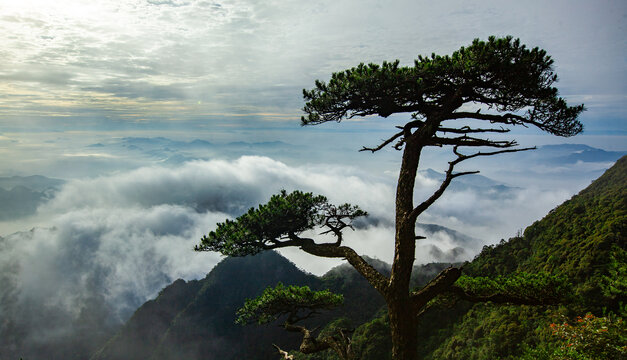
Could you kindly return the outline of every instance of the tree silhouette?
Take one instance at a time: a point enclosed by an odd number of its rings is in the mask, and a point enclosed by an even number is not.
[[[253,323],[262,324],[277,320],[280,317],[286,317],[283,326],[286,331],[301,333],[303,337],[299,351],[305,354],[314,353],[329,349],[333,350],[341,359],[348,360],[353,359],[351,344],[351,337],[352,329],[336,327],[330,332],[316,336],[315,331],[297,323],[315,316],[322,311],[334,309],[343,303],[343,295],[334,294],[327,290],[319,291],[312,291],[309,287],[285,286],[280,283],[275,288],[269,287],[257,298],[247,300],[242,308],[238,309],[236,322],[243,324]],[[293,356],[276,345],[275,346],[284,359],[293,359]]]
[[[400,66],[399,61],[358,66],[332,75],[328,83],[316,80],[314,89],[302,91],[306,101],[302,125],[313,125],[356,117],[375,115],[385,118],[395,113],[410,113],[410,119],[388,138],[374,147],[363,147],[362,151],[376,152],[389,145],[403,153],[396,191],[395,228],[395,251],[390,277],[381,274],[352,249],[342,244],[342,234],[355,218],[367,214],[357,207],[349,204],[337,206],[328,203],[325,197],[297,191],[273,196],[268,203],[250,211],[233,221],[227,220],[202,239],[197,251],[218,251],[226,255],[243,256],[265,250],[295,246],[310,254],[323,257],[344,258],[383,296],[387,304],[393,345],[392,358],[398,360],[416,360],[417,324],[421,314],[441,296],[474,301],[507,302],[521,304],[537,304],[558,301],[561,282],[548,276],[525,276],[520,279],[470,279],[462,276],[462,268],[449,267],[420,289],[410,290],[410,279],[415,257],[416,241],[425,238],[415,233],[417,219],[443,194],[453,179],[479,171],[455,172],[455,167],[462,162],[474,158],[533,149],[519,148],[516,140],[492,140],[489,135],[508,133],[515,126],[533,126],[554,135],[568,137],[580,133],[583,129],[578,117],[584,109],[583,105],[569,107],[553,85],[558,79],[553,70],[553,60],[540,48],[529,49],[517,39],[491,37],[486,41],[474,40],[470,46],[461,48],[449,56],[418,57],[413,66]],[[414,187],[422,149],[430,146],[451,146],[455,158],[449,162],[444,179],[437,190],[418,205],[414,204]],[[301,236],[303,232],[318,226],[336,237],[334,242],[323,243]],[[497,280],[510,285],[495,284]],[[531,289],[541,289],[546,289],[535,293]]]

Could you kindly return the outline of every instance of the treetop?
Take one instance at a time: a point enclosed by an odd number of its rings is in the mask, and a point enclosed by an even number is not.
[[[490,37],[487,41],[475,39],[470,46],[461,48],[450,55],[419,56],[412,66],[400,66],[398,60],[380,64],[361,64],[345,71],[333,73],[328,83],[316,80],[314,89],[302,91],[306,102],[303,110],[307,115],[301,118],[303,126],[361,116],[374,115],[385,117],[395,113],[412,113],[412,117],[419,122],[438,122],[459,119],[474,119],[509,125],[533,125],[554,135],[571,136],[580,133],[583,128],[577,117],[584,109],[583,104],[571,107],[558,94],[558,90],[552,85],[558,80],[553,68],[553,61],[546,51],[538,48],[529,49],[517,39],[508,36],[503,38]],[[459,111],[464,104],[487,106],[487,113],[481,113],[481,106],[476,112]]]

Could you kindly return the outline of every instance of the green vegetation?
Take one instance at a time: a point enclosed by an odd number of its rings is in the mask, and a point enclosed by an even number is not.
[[[627,176],[627,158],[622,158],[600,178],[580,193],[549,213],[546,217],[527,228],[522,237],[512,238],[509,242],[490,247],[485,247],[479,257],[465,269],[471,274],[499,275],[520,271],[553,273],[565,276],[575,284],[574,295],[579,297],[584,308],[598,312],[605,308],[617,311],[621,297],[626,291],[627,256],[625,239],[627,232],[627,187],[625,183]]]
[[[543,305],[554,304],[561,302],[565,302],[568,298],[563,295],[570,293],[570,285],[563,276],[551,276],[543,273],[533,274],[523,272],[512,276],[477,277],[461,276],[457,281],[455,285],[461,290],[461,294],[460,298],[465,299],[464,296],[468,296],[469,300],[473,298],[480,298],[486,301],[514,303],[519,302],[523,304]],[[496,297],[492,294],[499,294],[502,298]]]
[[[270,250],[288,246],[301,246],[305,243],[313,242],[298,236],[303,232],[318,226],[326,228],[328,233],[334,233],[341,243],[341,232],[346,227],[352,228],[350,222],[356,218],[368,214],[356,206],[345,204],[338,206],[331,205],[324,196],[296,191],[288,194],[284,189],[280,194],[272,196],[268,203],[260,205],[257,209],[253,208],[236,219],[217,224],[217,229],[201,239],[201,244],[195,247],[195,251],[217,251],[225,255],[236,256],[254,255],[264,250]]]
[[[252,299],[247,299],[243,307],[237,311],[238,317],[236,322],[242,324],[252,323],[263,324],[274,321],[283,316],[287,316],[283,326],[287,331],[298,332],[304,336],[299,351],[304,354],[315,353],[328,349],[335,351],[339,357],[346,360],[353,359],[350,338],[350,330],[339,326],[343,321],[335,321],[328,325],[318,337],[305,326],[296,324],[317,315],[322,310],[330,310],[339,306],[343,301],[343,296],[335,294],[327,290],[319,291],[313,291],[307,286],[285,286],[280,282],[275,288],[267,287],[259,297]],[[274,345],[285,358],[289,359],[289,354],[278,346]]]
[[[591,314],[587,314],[583,317],[577,317],[571,322],[564,322],[559,324],[551,323],[549,327],[551,333],[556,340],[542,344],[535,348],[527,348],[520,358],[527,360],[546,360],[579,359],[584,360],[627,359],[627,327],[621,319],[614,316],[596,317]]]
[[[292,323],[302,318],[308,318],[320,310],[330,310],[340,305],[343,301],[343,296],[334,294],[327,290],[321,291],[313,291],[307,286],[284,286],[281,282],[275,287],[267,287],[259,297],[252,299],[247,299],[243,307],[237,311],[238,318],[236,322],[242,324],[254,323],[263,324],[274,321],[283,315],[288,315],[288,321]]]

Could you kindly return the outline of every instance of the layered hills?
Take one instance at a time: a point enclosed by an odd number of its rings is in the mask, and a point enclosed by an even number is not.
[[[266,252],[251,257],[223,259],[204,279],[187,282],[179,279],[164,289],[155,300],[148,302],[138,309],[121,331],[93,356],[92,360],[109,359],[199,359],[272,358],[275,351],[271,344],[275,343],[288,348],[298,347],[299,337],[285,332],[275,324],[258,327],[245,327],[235,324],[235,313],[245,300],[259,295],[265,288],[279,283],[305,285],[318,289],[330,287],[347,295],[345,307],[339,311],[359,323],[366,321],[383,303],[381,298],[353,273],[352,267],[338,267],[324,277],[319,278],[301,271],[294,264],[275,252]],[[320,320],[322,325],[335,314],[330,314]]]
[[[120,331],[103,347],[92,356],[91,360],[154,359],[260,359],[273,358],[276,353],[271,344],[278,344],[286,348],[297,348],[300,341],[300,336],[288,333],[276,324],[260,326],[243,326],[235,324],[236,310],[241,307],[246,299],[258,296],[267,286],[274,286],[280,282],[287,285],[307,285],[314,289],[330,289],[345,296],[345,303],[340,309],[311,320],[311,327],[321,326],[335,318],[342,317],[350,323],[358,325],[367,321],[384,305],[383,300],[352,267],[347,264],[336,267],[320,278],[300,270],[291,262],[275,252],[265,252],[255,256],[240,258],[224,258],[204,279],[191,281],[178,280],[162,290],[157,298],[142,305]],[[416,267],[414,279],[416,284],[423,284],[449,264],[439,263]],[[389,273],[389,265],[376,259],[367,259],[380,271]]]

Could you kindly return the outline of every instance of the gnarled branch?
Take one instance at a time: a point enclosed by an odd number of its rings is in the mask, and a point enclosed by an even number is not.
[[[284,327],[287,331],[294,332],[299,332],[303,334],[303,339],[301,344],[299,348],[299,351],[304,354],[309,354],[314,353],[325,350],[330,348],[330,344],[322,339],[317,339],[313,334],[313,332],[303,326],[293,324],[289,322],[285,322]]]
[[[463,146],[470,147],[486,147],[505,148],[509,148],[518,145],[516,141],[495,141],[487,139],[472,137],[466,135],[454,138],[433,136],[428,145],[442,146],[443,145]]]
[[[376,290],[384,296],[387,294],[389,285],[388,286],[389,279],[378,271],[368,263],[350,247],[344,246],[336,246],[333,244],[317,244],[311,239],[301,238],[295,237],[292,241],[303,250],[310,254],[322,257],[333,258],[345,258]]]
[[[278,351],[284,360],[294,360],[294,355],[290,355],[287,351],[282,350],[280,347],[275,344],[272,345],[278,350]]]
[[[447,120],[462,119],[468,119],[487,120],[493,123],[499,123],[513,125],[523,124],[530,121],[526,117],[519,115],[511,113],[507,113],[499,115],[495,114],[486,114],[478,112],[454,112],[445,118]]]
[[[551,305],[560,303],[560,299],[556,298],[546,298],[540,299],[529,297],[518,296],[510,294],[496,294],[485,296],[474,295],[467,292],[459,286],[454,285],[449,288],[449,291],[459,298],[465,300],[472,302],[482,302],[505,303],[519,305]]]
[[[458,158],[449,163],[449,167],[445,173],[445,178],[438,189],[426,200],[414,208],[410,216],[413,222],[421,214],[429,208],[435,201],[441,197],[454,178],[466,175],[476,174],[480,171],[472,171],[453,173],[454,167],[461,162],[473,158],[481,156],[490,156],[505,153],[509,153],[536,149],[535,147],[516,149],[508,149],[489,152],[479,152],[469,155],[462,154],[458,151],[459,146],[454,146],[453,151]]]
[[[380,150],[395,140],[404,135],[404,131],[400,131],[391,137],[385,140],[379,145],[373,148],[369,147],[361,147],[363,148],[358,151],[370,151],[373,153]]]
[[[486,128],[488,129],[479,128],[473,129],[467,126],[459,128],[453,128],[439,127],[438,132],[463,134],[474,133],[483,133],[487,132],[498,133],[505,133],[510,132],[510,129],[501,128],[495,129],[497,128]]]
[[[422,309],[427,303],[438,295],[442,293],[450,290],[450,288],[457,280],[461,275],[461,268],[449,267],[441,272],[439,274],[420,290],[412,292],[410,296],[413,305],[415,309]],[[417,313],[418,316],[421,313]]]
[[[295,332],[299,332],[303,334],[303,339],[299,348],[299,351],[304,354],[310,354],[330,349],[336,352],[341,359],[349,360],[353,358],[351,336],[352,330],[346,329],[341,329],[337,330],[336,334],[316,337],[314,334],[314,330],[310,330],[302,326],[294,324],[286,321],[283,326],[288,331]],[[284,359],[289,359],[286,357],[287,352],[282,351],[278,346],[274,345],[284,357]]]

